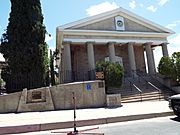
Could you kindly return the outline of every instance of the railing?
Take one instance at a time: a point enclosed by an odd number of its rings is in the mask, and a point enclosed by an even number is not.
[[[148,86],[148,81],[147,81],[145,77],[144,79],[144,76],[137,72],[137,74],[139,78],[139,80],[141,79],[140,78],[146,82],[146,88],[148,88],[149,84]],[[139,82],[140,82],[141,81],[139,81]]]
[[[142,103],[142,90],[139,88],[127,78],[126,78],[130,84],[131,90],[132,92],[133,88],[133,87],[137,90],[140,95],[140,99]]]
[[[149,85],[154,88],[154,89],[158,91],[159,101],[161,98],[161,89],[160,89],[154,85],[150,82],[145,79],[144,76],[140,75],[142,74],[137,73],[137,75],[143,79],[146,83],[147,85],[148,83],[147,88],[148,86]]]
[[[126,79],[129,83],[131,91],[132,91],[132,83],[127,77]]]
[[[150,85],[158,91],[159,95],[159,101],[161,98],[161,89],[160,89],[154,85],[150,82],[147,83]]]
[[[134,88],[139,91],[141,101],[142,103],[142,90],[139,88],[134,84],[133,83]]]

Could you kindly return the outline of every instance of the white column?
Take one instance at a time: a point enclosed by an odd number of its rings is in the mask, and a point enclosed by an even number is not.
[[[147,59],[148,69],[148,73],[153,74],[155,73],[155,67],[154,58],[152,53],[151,44],[153,43],[146,43],[145,46]]]
[[[92,70],[96,69],[95,68],[95,64],[94,55],[94,51],[93,42],[87,42],[87,46],[88,58],[89,69]]]
[[[128,54],[130,67],[131,71],[131,75],[137,76],[136,75],[136,64],[135,60],[134,49],[133,45],[136,44],[134,42],[130,42],[129,44],[128,42]]]
[[[71,79],[72,75],[72,70],[71,59],[71,55],[70,42],[65,42],[64,45],[64,68],[65,72],[64,70],[65,78],[65,82],[70,82],[72,78]]]
[[[167,47],[167,43],[163,43],[162,46],[162,52],[164,57],[167,56],[168,57],[169,56]]]
[[[94,48],[93,44],[95,43],[91,42],[87,42],[87,47],[88,59],[89,71],[90,69],[89,74],[89,78],[90,80],[94,80],[95,78],[95,67],[94,52]]]
[[[153,60],[154,71],[156,74],[156,69],[154,56],[154,50],[155,49],[151,48],[152,54],[152,59],[153,57],[152,61]]]
[[[109,54],[109,60],[112,62],[116,62],[115,49],[114,45],[115,43],[114,42],[110,42],[109,44],[108,42]]]

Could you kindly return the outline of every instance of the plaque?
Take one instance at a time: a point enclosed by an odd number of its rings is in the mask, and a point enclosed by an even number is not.
[[[42,99],[42,92],[40,91],[35,91],[33,92],[32,93],[32,101],[41,101]]]
[[[96,72],[96,79],[104,79],[104,72]]]

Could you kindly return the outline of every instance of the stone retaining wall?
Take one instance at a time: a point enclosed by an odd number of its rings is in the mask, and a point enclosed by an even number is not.
[[[21,112],[42,111],[48,111],[55,110],[68,109],[72,109],[73,107],[73,96],[72,92],[74,92],[76,97],[76,104],[77,108],[85,108],[100,107],[104,107],[106,104],[106,102],[105,85],[103,81],[98,80],[96,81],[88,81],[71,83],[58,85],[57,86],[40,88],[39,89],[27,90],[25,89],[21,92],[14,93],[6,95],[1,95],[0,98],[0,113],[5,113],[10,112],[8,113],[17,112]]]

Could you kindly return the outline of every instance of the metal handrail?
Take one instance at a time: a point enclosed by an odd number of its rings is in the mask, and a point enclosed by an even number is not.
[[[132,90],[132,82],[127,78],[126,78],[130,84],[131,92]]]
[[[127,78],[126,78],[130,84],[131,88],[131,92],[132,90],[132,86],[139,92],[141,100],[142,102],[142,90],[139,88]]]
[[[142,90],[139,88],[134,84],[132,84],[135,88],[135,89],[139,91],[141,100],[142,102]]]
[[[139,74],[137,75],[142,78],[146,81],[147,85],[148,84],[157,90],[159,94],[159,99],[160,101],[161,90],[162,89],[160,89],[154,85],[150,82],[145,79],[144,77]]]
[[[141,74],[137,73],[138,77],[142,78],[147,84],[148,84],[148,82]],[[148,85],[147,86],[146,84],[147,88],[148,88]]]
[[[160,101],[161,90],[162,89],[160,89],[154,85],[150,82],[147,83],[152,86],[154,88],[159,92],[159,99]]]

